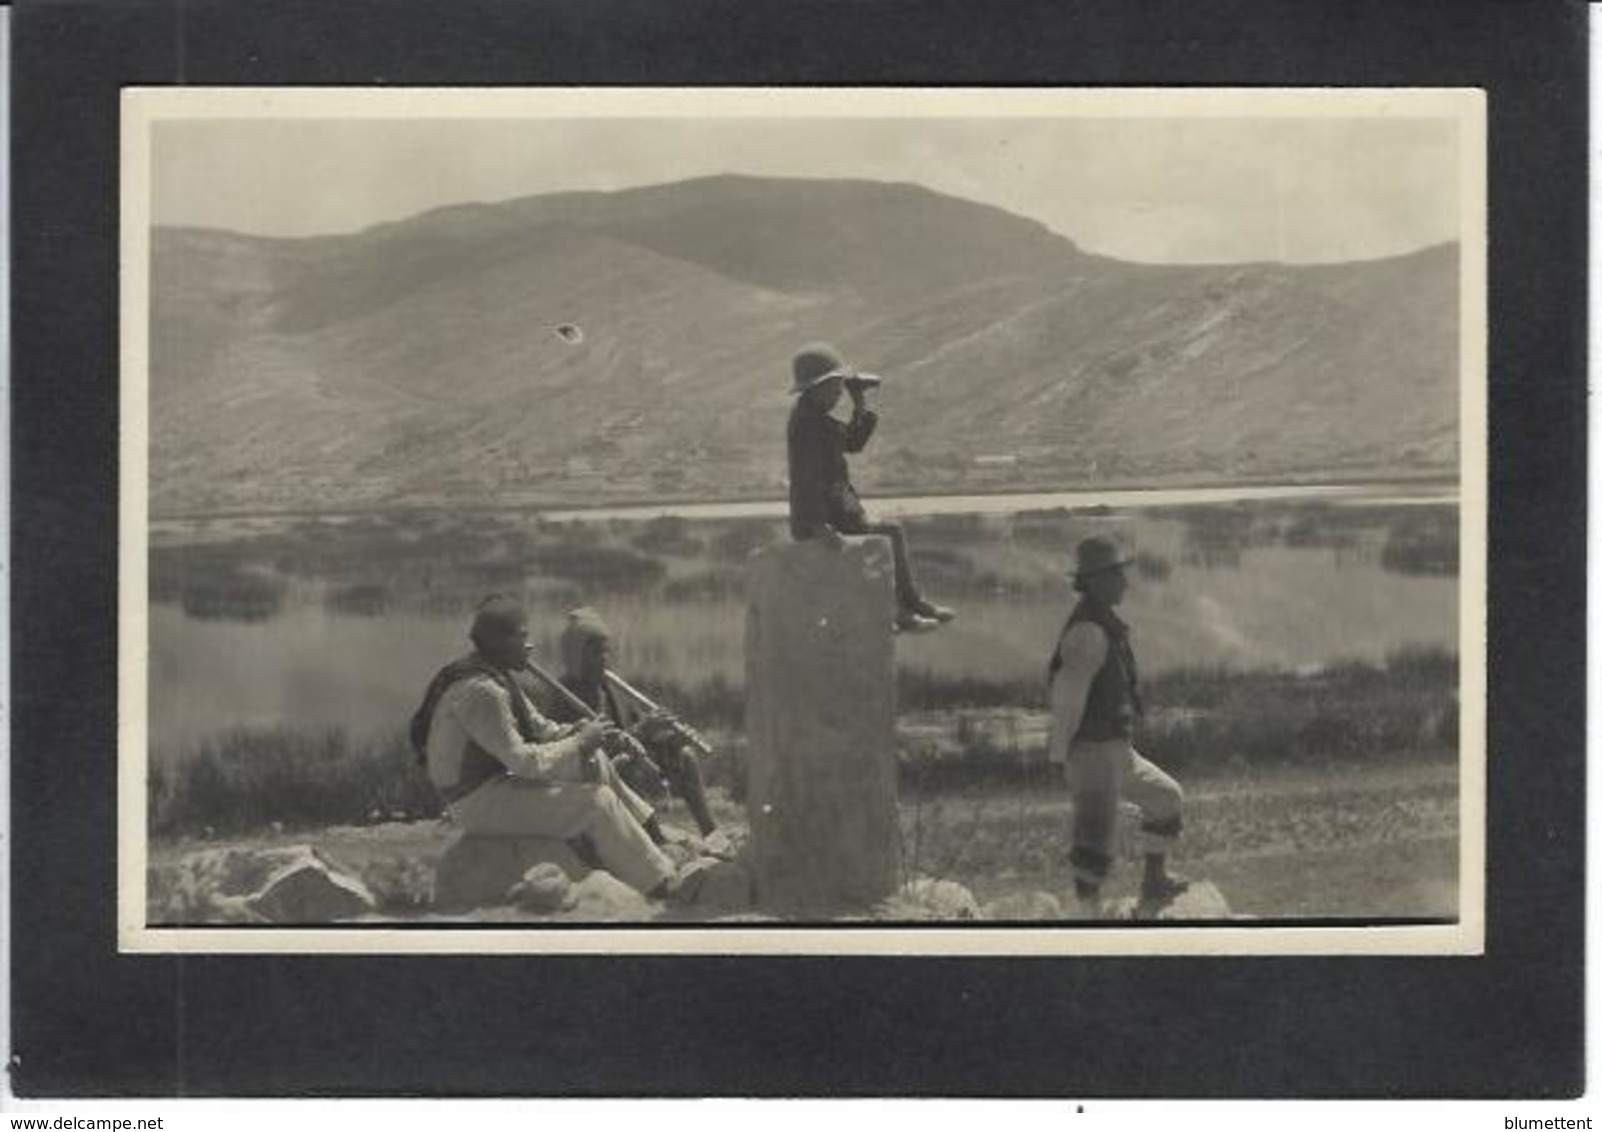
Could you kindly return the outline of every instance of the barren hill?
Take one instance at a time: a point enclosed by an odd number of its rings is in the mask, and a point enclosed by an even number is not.
[[[655,496],[781,495],[788,358],[802,342],[824,337],[885,378],[884,423],[857,476],[878,491],[1020,486],[1090,487],[1095,482],[1449,471],[1456,457],[1457,249],[1449,245],[1390,260],[1329,266],[1145,267],[1088,255],[1036,222],[907,184],[716,177],[614,193],[561,194],[444,209],[349,236],[278,240],[191,229],[156,229],[152,252],[152,507],[157,513],[216,509],[317,508],[440,501],[507,503]]]

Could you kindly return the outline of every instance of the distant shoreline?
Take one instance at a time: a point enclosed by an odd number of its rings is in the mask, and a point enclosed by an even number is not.
[[[383,502],[357,506],[270,508],[238,508],[150,513],[150,523],[259,519],[328,518],[436,513],[444,511],[479,514],[521,512],[548,515],[563,520],[661,514],[705,515],[731,509],[784,514],[788,502],[770,495],[733,495],[721,497],[624,497],[588,504],[573,501],[574,496],[555,494],[548,499],[484,503],[458,501],[414,502]],[[920,491],[885,487],[866,497],[869,507],[922,513],[915,508],[897,508],[897,504],[937,500],[991,500],[1043,496],[1122,496],[1148,494],[1170,495],[1239,493],[1239,499],[1272,499],[1281,496],[1335,496],[1370,489],[1396,488],[1400,491],[1435,489],[1456,496],[1461,485],[1458,478],[1431,473],[1358,476],[1335,479],[1265,479],[1163,482],[1145,481],[1114,481],[1093,486],[1063,487],[1060,483]]]

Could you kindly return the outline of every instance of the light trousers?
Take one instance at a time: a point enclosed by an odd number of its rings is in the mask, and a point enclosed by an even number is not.
[[[1066,775],[1073,802],[1073,860],[1076,876],[1095,883],[1105,878],[1115,854],[1120,804],[1126,800],[1140,809],[1142,834],[1147,853],[1167,852],[1178,837],[1182,822],[1183,791],[1174,779],[1137,752],[1127,739],[1104,741],[1075,740],[1069,748]]]
[[[590,842],[605,869],[641,893],[648,893],[675,874],[675,867],[645,832],[642,823],[652,815],[651,807],[620,780],[604,756],[599,756],[602,780],[596,783],[549,783],[509,776],[491,781],[458,801],[451,809],[456,822],[467,834],[491,837],[543,837],[566,841],[583,836]]]

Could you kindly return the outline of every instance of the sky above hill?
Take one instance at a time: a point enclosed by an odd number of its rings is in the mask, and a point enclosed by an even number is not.
[[[1171,263],[1260,261],[1333,262],[1400,254],[1460,236],[1458,129],[1453,118],[1372,116],[1361,118],[947,118],[255,119],[166,119],[153,126],[151,218],[157,223],[214,227],[262,235],[299,236],[352,231],[445,205],[574,190],[611,190],[720,173],[907,181],[1037,219],[1090,251],[1130,260]]]

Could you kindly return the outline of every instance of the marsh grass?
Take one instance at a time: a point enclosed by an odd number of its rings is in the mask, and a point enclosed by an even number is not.
[[[272,577],[238,572],[209,579],[189,582],[181,586],[178,599],[186,615],[197,620],[227,620],[247,622],[268,620],[280,612],[284,603],[286,587],[282,581]]]
[[[183,758],[153,758],[148,772],[149,827],[153,835],[250,832],[279,825],[288,829],[438,816],[439,801],[401,733],[355,740],[341,728],[311,729],[284,727],[241,728],[205,743]]]
[[[271,620],[292,603],[317,600],[331,615],[427,617],[468,610],[487,592],[519,592],[532,603],[564,608],[583,602],[621,604],[635,613],[656,608],[680,613],[695,626],[729,626],[728,610],[743,601],[743,566],[752,551],[787,537],[783,523],[772,519],[553,521],[531,514],[416,513],[258,525],[210,534],[197,528],[186,543],[157,544],[150,553],[151,600],[180,604],[193,619]],[[1193,505],[1125,514],[1060,508],[1005,514],[934,515],[906,519],[916,567],[929,592],[982,616],[974,622],[991,635],[1021,608],[1059,604],[1068,597],[1064,571],[1076,540],[1115,519],[1136,538],[1134,574],[1152,593],[1174,590],[1185,603],[1184,570],[1211,574],[1201,589],[1230,591],[1229,573],[1264,567],[1244,557],[1264,548],[1327,549],[1347,562],[1370,562],[1390,573],[1430,577],[1455,575],[1457,518],[1451,507],[1338,506],[1316,502]],[[674,642],[693,639],[670,614],[649,616],[647,633],[665,633],[671,677],[688,684],[709,674]],[[1186,607],[1193,626],[1206,613]],[[725,651],[737,644],[724,632]],[[947,669],[965,666],[947,656]],[[1322,617],[1327,604],[1307,614]]]
[[[331,611],[346,615],[371,617],[380,616],[387,612],[393,599],[390,588],[382,583],[361,583],[353,585],[338,587],[329,591],[324,602]]]
[[[1388,530],[1386,540],[1380,554],[1380,562],[1385,569],[1406,574],[1456,576],[1459,568],[1457,523],[1451,517],[1436,515],[1411,516],[1409,521],[1395,524]]]
[[[1394,655],[1383,667],[1349,663],[1311,674],[1190,670],[1162,676],[1147,691],[1154,709],[1137,740],[1143,753],[1187,780],[1296,767],[1350,770],[1452,759],[1457,743],[1456,658],[1438,650],[1408,650]],[[158,836],[321,826],[432,817],[439,813],[438,801],[401,733],[356,738],[339,728],[284,727],[236,729],[189,752],[155,755],[148,780],[151,829]],[[1040,684],[948,679],[905,672],[900,690],[903,713],[935,713],[947,728],[937,741],[904,735],[897,755],[903,798],[949,810],[954,800],[993,788],[1043,788],[1057,772],[1045,765]],[[656,682],[643,690],[710,733],[716,750],[702,761],[705,779],[737,801],[744,798],[743,694],[720,678],[684,689]]]
[[[743,564],[752,553],[778,540],[781,536],[781,525],[775,521],[760,519],[726,520],[710,538],[709,549],[714,560],[726,564]]]
[[[1241,673],[1223,669],[1183,669],[1164,673],[1144,686],[1148,712],[1135,743],[1144,754],[1176,773],[1208,775],[1239,772],[1254,767],[1311,766],[1361,766],[1455,757],[1458,742],[1457,657],[1442,649],[1405,649],[1392,654],[1382,666],[1348,662],[1310,673],[1272,672]],[[960,712],[950,741],[909,743],[901,751],[901,781],[933,790],[960,790],[973,783],[1015,783],[1027,780],[1041,768],[1045,751],[1040,728],[999,727],[982,713]],[[902,678],[903,710],[1043,708],[1043,686],[1016,682],[990,686],[975,680],[949,681],[926,675],[917,680]]]
[[[703,554],[705,547],[703,540],[693,534],[687,521],[677,516],[664,516],[645,522],[639,532],[631,538],[632,546],[650,555],[667,555],[690,558]]]
[[[659,581],[666,575],[666,567],[658,558],[622,547],[598,546],[578,546],[560,544],[536,549],[527,561],[533,572],[563,579],[596,591],[632,591]]]

